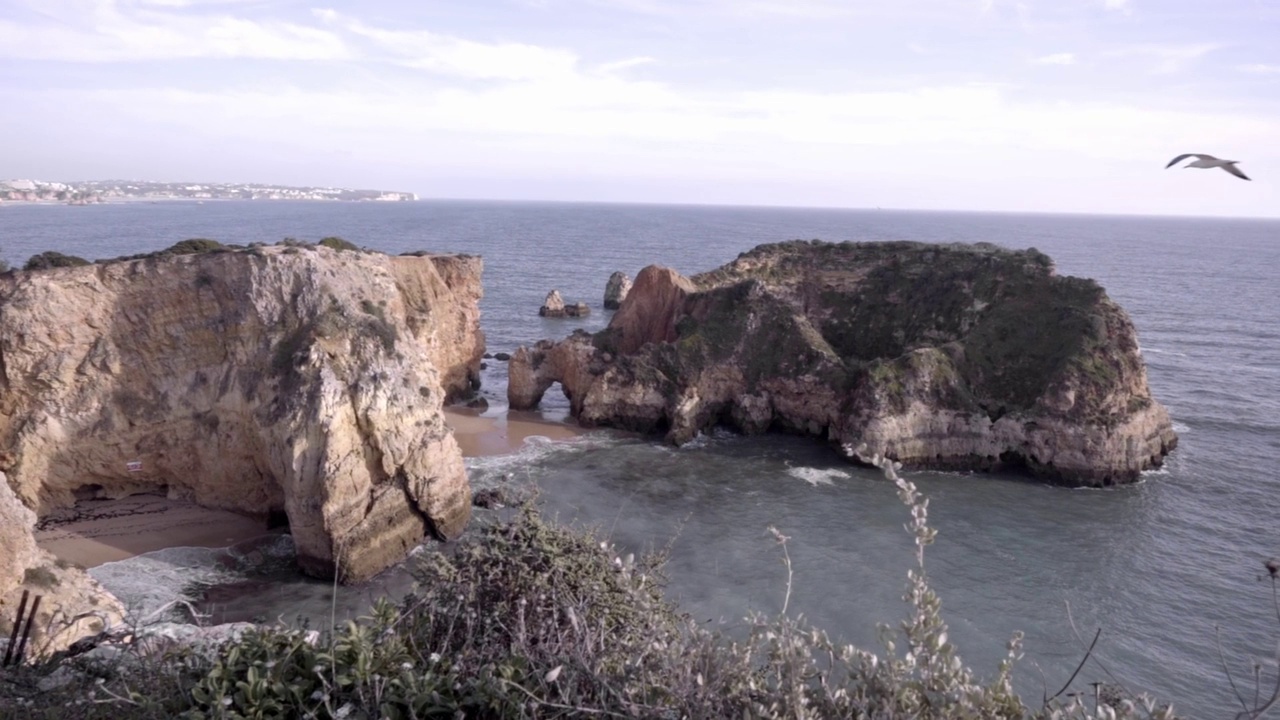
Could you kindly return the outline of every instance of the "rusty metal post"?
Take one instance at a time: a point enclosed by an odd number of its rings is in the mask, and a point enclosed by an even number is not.
[[[8,667],[15,650],[19,633],[25,613],[25,609],[28,601],[29,591],[24,588],[13,626],[9,643],[7,647],[3,663],[0,667]]]
[[[18,649],[14,665],[21,664],[26,646],[30,635],[38,607],[43,596],[37,595],[32,604]]]

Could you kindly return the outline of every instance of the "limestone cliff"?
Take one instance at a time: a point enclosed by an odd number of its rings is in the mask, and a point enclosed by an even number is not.
[[[155,489],[208,506],[261,516],[284,511],[306,572],[358,583],[399,560],[427,534],[449,539],[460,532],[470,516],[470,493],[460,452],[442,417],[442,403],[476,385],[484,345],[478,326],[481,260],[463,256],[390,256],[317,247],[262,247],[249,250],[173,255],[0,276],[0,470],[20,504],[38,513],[73,503],[78,493],[114,497]],[[0,593],[9,588],[16,568],[0,564]]]
[[[40,597],[24,657],[37,657],[66,647],[79,638],[119,627],[123,623],[125,612],[119,601],[85,573],[38,548],[33,536],[37,515],[19,500],[12,490],[4,473],[0,471],[0,648],[6,648],[23,592],[28,591],[30,600],[26,610],[29,618],[36,596]]]
[[[1103,486],[1135,480],[1141,471],[1158,466],[1177,442],[1167,412],[1151,397],[1134,327],[1126,314],[1091,280],[1057,276],[1049,258],[1036,250],[1010,251],[989,244],[940,246],[915,243],[829,243],[795,242],[760,246],[720,269],[688,279],[666,268],[646,267],[606,330],[520,349],[510,363],[509,398],[513,408],[532,408],[552,382],[560,382],[580,423],[661,432],[678,445],[719,422],[751,434],[773,429],[819,436],[879,453],[915,467],[982,469],[1021,465],[1055,482]]]

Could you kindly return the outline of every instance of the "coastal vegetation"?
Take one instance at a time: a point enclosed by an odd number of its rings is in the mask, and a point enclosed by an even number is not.
[[[236,244],[226,244],[209,238],[188,238],[161,250],[137,254],[97,259],[92,262],[83,258],[50,250],[33,255],[22,267],[25,272],[53,268],[83,266],[91,264],[105,264],[124,261],[143,260],[178,255],[250,251],[263,246],[260,242],[248,246]],[[277,244],[288,248],[313,248],[318,245],[341,251],[376,252],[364,249],[340,237],[330,236],[321,239],[317,244],[286,237]],[[0,259],[0,273],[9,271],[9,265]],[[429,253],[421,252],[415,254],[424,255]]]
[[[23,267],[23,271],[32,271],[64,267],[73,267],[89,265],[89,261],[76,256],[66,255],[56,251],[46,251],[33,256],[27,260]]]
[[[346,251],[361,251],[360,247],[340,237],[331,236],[320,239],[319,244],[332,249]]]
[[[928,502],[890,467],[886,468],[911,516],[906,526],[917,548],[904,596],[909,612],[898,628],[881,627],[882,647],[878,653],[840,644],[786,611],[792,585],[786,535],[770,527],[785,573],[781,614],[748,616],[741,631],[728,636],[701,628],[663,596],[665,550],[643,556],[624,555],[598,534],[550,524],[528,503],[511,518],[486,524],[453,548],[428,552],[414,560],[418,586],[399,603],[379,600],[368,617],[319,634],[306,628],[258,627],[210,651],[135,645],[107,660],[65,656],[0,673],[0,707],[6,718],[357,718],[538,718],[561,717],[726,718],[920,718],[1171,719],[1174,710],[1114,683],[1095,685],[1096,693],[1045,692],[1038,702],[1026,702],[1013,690],[1013,672],[1021,656],[1021,634],[1011,635],[1004,660],[985,678],[964,663],[949,640],[940,600],[931,587],[923,559],[937,532],[928,525]]]

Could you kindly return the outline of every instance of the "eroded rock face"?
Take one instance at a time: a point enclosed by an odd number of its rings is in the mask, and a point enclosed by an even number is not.
[[[310,574],[358,583],[399,560],[427,534],[449,539],[460,533],[470,516],[470,494],[461,454],[440,412],[446,395],[464,393],[476,383],[484,343],[478,327],[481,261],[476,257],[399,257],[315,248],[274,248],[157,258],[0,276],[0,467],[21,504],[39,513],[73,504],[76,489],[97,485],[99,496],[120,497],[142,490],[166,489],[170,496],[265,518],[269,512],[286,512],[302,568]]]
[[[620,271],[613,272],[607,282],[603,300],[604,309],[618,310],[632,287],[632,281],[626,274]]]
[[[0,656],[7,644],[24,590],[28,593],[27,615],[29,616],[36,597],[40,598],[25,651],[25,657],[40,657],[64,649],[77,639],[121,626],[125,613],[119,601],[81,570],[60,562],[49,553],[38,548],[33,533],[37,519],[36,513],[24,504],[12,490],[5,473],[0,472]]]
[[[791,243],[760,246],[720,269],[689,279],[663,267],[646,267],[607,330],[520,350],[510,366],[513,407],[533,407],[553,381],[561,383],[580,423],[661,432],[678,445],[720,422],[750,434],[776,429],[824,437],[919,467],[978,470],[1021,465],[1048,479],[1069,484],[1102,485],[1134,481],[1143,470],[1158,466],[1177,443],[1167,412],[1151,397],[1134,327],[1126,314],[1092,281],[1055,275],[1050,258],[1034,250],[1013,252],[989,244],[940,246],[915,243]]]

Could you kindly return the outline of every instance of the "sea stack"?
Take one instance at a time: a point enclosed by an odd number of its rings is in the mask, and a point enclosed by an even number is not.
[[[553,382],[561,382],[579,423],[665,433],[666,440],[679,445],[719,423],[749,434],[775,429],[821,437],[902,462],[907,468],[974,469],[1024,468],[1049,481],[1071,485],[1102,486],[1135,481],[1141,472],[1158,466],[1178,442],[1166,410],[1151,397],[1133,323],[1093,280],[1058,276],[1049,257],[1035,250],[1012,251],[991,244],[839,243],[794,241],[760,246],[719,269],[689,278],[657,265],[642,269],[625,303],[605,330],[519,349],[510,362],[509,399],[513,408],[533,408]]]
[[[76,490],[92,487],[101,498],[150,491],[259,517],[286,513],[302,570],[312,575],[359,583],[400,560],[426,536],[456,538],[469,519],[471,495],[459,449],[443,420],[445,398],[466,395],[477,383],[484,342],[479,325],[481,259],[462,256],[390,256],[317,247],[267,247],[245,250],[169,255],[0,276],[0,446],[5,488],[25,510],[10,508],[23,536],[3,540],[23,560],[0,565],[0,592],[11,591],[32,559],[26,539],[37,516],[74,503]]]
[[[603,305],[605,309],[617,310],[625,299],[632,286],[632,280],[624,273],[617,271],[612,273],[607,282],[603,300]]]
[[[566,304],[558,290],[553,289],[547,296],[539,310],[539,316],[556,318],[569,317],[587,317],[590,313],[589,307],[583,302],[571,304]]]

